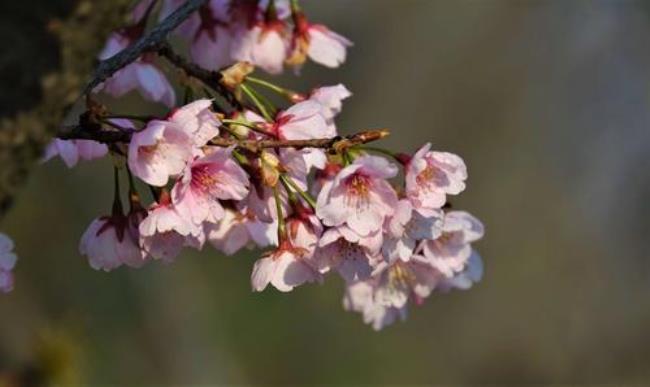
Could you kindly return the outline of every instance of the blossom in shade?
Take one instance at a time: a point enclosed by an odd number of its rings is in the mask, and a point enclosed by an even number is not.
[[[424,257],[429,264],[449,278],[462,271],[466,268],[468,262],[473,253],[471,243],[476,241],[482,238],[484,234],[484,227],[480,221],[468,213],[463,211],[451,211],[444,215],[444,223],[441,236],[434,240],[423,242],[421,249]]]
[[[261,21],[250,27],[243,25],[234,29],[231,50],[231,55],[234,60],[249,62],[266,71],[271,74],[278,74],[282,72],[287,53],[288,43],[284,36],[285,32],[285,23],[279,19],[272,21]]]
[[[132,173],[150,185],[163,186],[167,184],[169,177],[177,176],[182,173],[193,156],[193,140],[180,125],[168,121],[154,120],[149,122],[143,130],[133,134],[128,150],[128,164]]]
[[[188,166],[183,176],[176,184],[172,192],[172,198],[176,211],[183,217],[198,226],[205,222],[217,223],[224,216],[224,210],[218,200],[240,200],[246,197],[249,191],[249,182],[247,174],[232,158],[232,148],[219,148],[207,155],[196,159]]]
[[[167,263],[171,263],[181,251],[184,246],[201,247],[204,237],[202,228],[183,218],[175,209],[168,194],[164,191],[157,203],[153,204],[148,211],[148,216],[141,222],[139,227],[140,237],[140,245],[145,252],[155,259],[159,259]]]
[[[294,204],[294,213],[286,219],[286,226],[288,239],[292,245],[305,249],[309,255],[313,255],[323,232],[323,227],[320,221],[315,215],[311,209],[306,207],[299,203]]]
[[[341,170],[331,183],[326,183],[319,194],[317,204],[317,214],[326,226],[335,226],[346,225],[360,236],[367,236],[381,229],[386,218],[393,215],[398,201],[396,192],[386,179],[396,176],[398,171],[396,166],[383,158],[375,156],[360,156],[350,165]]]
[[[17,261],[17,257],[13,251],[14,247],[14,242],[6,235],[0,232],[0,292],[7,293],[13,290],[14,283],[13,270]]]
[[[472,287],[473,285],[481,280],[484,272],[484,267],[482,259],[476,251],[472,251],[464,270],[456,274],[450,278],[442,278],[437,288],[442,291],[448,291],[453,289],[466,290]]]
[[[391,219],[387,222],[387,236],[384,241],[383,250],[384,255],[390,260],[399,259],[407,262],[413,255],[418,242],[425,240],[433,240],[441,236],[443,224],[443,214],[442,210],[434,211],[425,216],[414,210],[411,203],[406,199],[402,199],[397,204],[395,213]]]
[[[57,155],[63,160],[67,167],[71,168],[75,166],[79,160],[91,160],[104,157],[108,153],[108,149],[106,145],[92,140],[69,140],[53,139],[47,147],[45,151],[45,155],[43,161],[48,161]]]
[[[427,144],[417,151],[407,164],[405,176],[406,193],[416,209],[422,211],[434,211],[442,207],[446,201],[446,195],[457,195],[465,189],[465,181],[467,177],[467,169],[462,159],[453,153],[430,151],[431,144]]]
[[[435,289],[440,280],[440,274],[424,262],[414,259],[408,262],[398,261],[391,263],[382,262],[375,270],[370,279],[348,285],[344,299],[344,306],[346,310],[362,313],[364,322],[372,325],[375,330],[379,330],[386,326],[390,325],[399,319],[404,320],[407,315],[407,308],[409,301],[419,304]]]
[[[315,266],[311,261],[307,250],[302,248],[293,246],[290,242],[285,241],[276,249],[255,262],[251,278],[252,289],[259,292],[264,290],[269,284],[273,285],[276,289],[282,292],[289,292],[295,287],[305,283],[318,282],[323,279]]]
[[[260,221],[253,212],[246,208],[239,210],[226,208],[222,218],[217,224],[209,223],[204,224],[206,231],[206,239],[217,249],[227,255],[232,255],[247,246],[265,247],[278,244],[277,239],[277,223],[268,223]]]
[[[381,259],[381,255],[377,251],[381,243],[381,238],[377,244],[376,239],[371,237],[360,239],[354,242],[350,241],[350,236],[358,235],[345,226],[327,229],[322,235],[318,243],[318,248],[314,254],[314,261],[316,262],[321,273],[326,273],[332,270],[336,270],[346,282],[351,283],[357,281],[368,279],[373,271],[373,267],[377,265]]]
[[[79,246],[79,250],[81,254],[87,256],[90,266],[96,270],[111,271],[125,264],[136,267],[140,267],[144,264],[145,256],[141,250],[129,229],[129,221],[127,217],[123,215],[117,214],[116,215],[100,217],[92,221],[82,237]]]
[[[171,108],[175,105],[175,93],[173,88],[165,76],[157,67],[154,62],[154,56],[149,54],[145,54],[132,63],[120,69],[110,78],[96,89],[101,90],[106,92],[115,97],[120,97],[134,90],[138,90],[143,97],[152,101],[162,103]],[[139,36],[140,32],[138,24],[132,28],[116,32],[111,35],[99,56],[99,60],[104,60],[113,56],[127,47]]]

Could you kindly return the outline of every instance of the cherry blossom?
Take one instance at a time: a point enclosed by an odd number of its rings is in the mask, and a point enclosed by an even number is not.
[[[384,242],[384,253],[390,260],[395,259],[400,259],[407,262],[413,255],[418,242],[426,240],[433,240],[438,238],[442,234],[443,222],[443,214],[442,210],[430,213],[426,216],[413,209],[412,204],[407,199],[401,199],[398,204],[394,215],[388,222],[388,236]]]
[[[68,168],[75,167],[79,160],[91,160],[104,157],[108,153],[108,149],[106,145],[90,140],[69,140],[53,139],[47,147],[45,151],[44,162],[48,161],[57,156],[59,156],[64,162]]]
[[[14,242],[6,235],[0,232],[0,292],[7,293],[13,290],[14,284],[13,270],[17,261],[17,257],[13,251],[14,247]]]
[[[173,88],[163,73],[157,67],[154,63],[154,56],[146,54],[139,59],[116,72],[115,75],[106,81],[98,89],[106,92],[115,97],[120,97],[134,90],[138,90],[143,97],[149,100],[162,103],[171,108],[175,105],[176,101],[175,93]],[[108,59],[129,46],[136,39],[131,30],[113,33],[109,38],[103,50],[99,55],[100,60]]]
[[[241,249],[247,246],[251,248],[255,246],[260,247],[265,247],[278,244],[277,237],[277,223],[268,223],[260,221],[253,212],[246,208],[240,210],[232,209],[225,209],[223,218],[216,224],[208,223],[204,225],[206,229],[206,239],[217,249],[227,255],[233,255]]]
[[[158,203],[153,204],[148,211],[148,216],[141,222],[139,227],[140,237],[140,245],[145,252],[153,258],[169,263],[173,262],[184,246],[189,246],[197,248],[201,247],[205,237],[202,228],[183,218],[175,209],[168,194],[163,193]]]
[[[270,284],[278,290],[282,292],[288,292],[292,290],[296,287],[305,283],[322,281],[320,274],[313,264],[309,259],[307,250],[302,248],[293,246],[290,242],[284,242],[278,249],[271,252],[262,258],[255,262],[251,278],[252,287],[254,291],[261,292]]]
[[[305,61],[307,57],[315,62],[327,67],[332,68],[338,67],[345,62],[347,54],[347,48],[353,45],[351,41],[321,24],[313,24],[309,23],[303,14],[298,14],[292,44],[292,53],[287,62],[297,67],[301,66]]]
[[[172,192],[172,199],[177,212],[184,218],[198,226],[205,222],[217,223],[224,216],[224,210],[218,200],[241,200],[247,196],[249,183],[247,173],[231,158],[232,148],[214,150],[208,155],[195,159],[187,168],[183,176],[176,184]]]
[[[430,151],[432,144],[427,144],[415,153],[408,163],[406,171],[406,193],[416,208],[421,211],[434,211],[442,207],[446,201],[446,195],[457,195],[465,189],[465,181],[467,177],[467,169],[462,159],[455,154],[444,152]]]
[[[275,20],[268,22],[259,22],[251,28],[243,26],[236,29],[233,33],[233,40],[231,46],[231,54],[232,58],[238,61],[250,62],[271,74],[278,74],[282,72],[288,49],[288,43],[284,36],[285,30],[285,23],[279,20]]]
[[[153,120],[141,131],[134,133],[128,148],[128,165],[133,174],[149,184],[156,186],[165,186],[170,178],[179,175],[185,170],[187,164],[193,156],[193,140],[181,126],[172,122],[157,120]]]
[[[452,211],[444,215],[444,223],[441,236],[434,240],[425,241],[422,246],[423,255],[430,264],[446,276],[450,278],[465,268],[469,259],[473,251],[470,244],[482,238],[484,234],[484,228],[480,221],[468,213],[463,211]]]
[[[396,192],[386,180],[397,175],[397,167],[383,158],[375,156],[361,156],[350,165],[341,170],[332,182],[324,185],[318,197],[317,214],[326,226],[333,226],[346,225],[361,236],[366,236],[381,229],[385,219],[393,214],[398,201]]]
[[[314,254],[315,260],[321,273],[326,273],[332,270],[336,270],[346,282],[351,283],[356,281],[368,279],[373,271],[373,267],[377,265],[381,260],[381,256],[378,252],[377,244],[373,237],[359,239],[355,242],[350,241],[350,235],[357,235],[345,226],[327,229],[322,235],[319,241],[318,249]]]
[[[139,267],[144,264],[145,256],[142,252],[133,236],[129,230],[128,218],[123,215],[116,214],[116,215],[100,217],[92,221],[88,228],[82,236],[79,246],[80,253],[87,256],[90,266],[96,270],[111,271],[125,264],[135,267]]]

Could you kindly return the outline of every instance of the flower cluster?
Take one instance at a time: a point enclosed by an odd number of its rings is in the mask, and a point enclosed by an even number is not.
[[[406,316],[409,303],[421,304],[435,290],[467,289],[482,278],[482,260],[471,245],[484,235],[482,223],[467,212],[451,210],[450,197],[461,193],[466,188],[467,170],[463,160],[455,154],[433,150],[428,143],[411,155],[366,145],[387,135],[387,130],[370,130],[347,136],[339,135],[336,120],[351,92],[343,85],[320,87],[303,94],[251,76],[255,66],[275,74],[286,65],[299,66],[308,58],[332,68],[343,62],[348,41],[322,26],[310,24],[294,0],[289,3],[278,1],[210,0],[175,30],[190,42],[190,65],[175,53],[171,62],[185,70],[197,65],[210,70],[205,78],[202,72],[190,71],[183,105],[177,103],[174,91],[146,54],[113,75],[100,89],[117,96],[136,88],[146,97],[171,107],[165,117],[108,114],[106,108],[90,98],[78,132],[54,140],[46,152],[46,160],[58,154],[70,168],[79,161],[113,155],[115,195],[111,212],[92,221],[78,247],[95,270],[111,271],[121,266],[139,268],[152,261],[173,262],[186,247],[199,250],[208,244],[228,256],[250,247],[267,250],[252,266],[251,283],[254,292],[270,287],[286,293],[305,283],[320,283],[330,274],[339,276],[345,285],[344,308],[361,313],[365,322],[378,330]],[[144,32],[145,21],[158,2],[145,0],[133,12],[134,25],[112,35],[102,57],[117,51]],[[172,0],[162,2],[160,13],[163,19],[184,2]],[[122,205],[124,175],[128,176],[128,210]],[[149,205],[138,191],[144,187],[152,194]],[[211,70],[240,61],[218,72]],[[214,86],[215,73],[221,82]]]
[[[295,1],[290,1],[224,0],[212,0],[205,3],[175,30],[175,34],[187,42],[190,48],[190,57],[195,64],[207,70],[215,70],[240,62],[248,62],[272,74],[280,74],[286,65],[298,71],[308,59],[327,67],[336,68],[346,60],[347,49],[353,43],[321,24],[312,24]],[[146,53],[133,63],[120,70],[109,80],[98,88],[118,97],[137,89],[144,98],[173,107],[175,102],[175,91],[156,62],[154,53]],[[156,10],[157,0],[142,0],[132,12],[132,25],[112,33],[98,59],[110,58],[131,44],[144,34],[148,16]],[[185,2],[185,0],[163,0],[159,12],[159,19],[163,20]]]

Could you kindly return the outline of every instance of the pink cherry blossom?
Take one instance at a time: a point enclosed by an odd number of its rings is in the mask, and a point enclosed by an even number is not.
[[[138,90],[143,97],[149,100],[162,103],[171,108],[175,105],[175,93],[173,88],[165,76],[155,65],[153,61],[153,56],[144,54],[141,58],[119,70],[110,78],[97,88],[97,90],[102,90],[115,97],[120,97],[134,90]],[[130,45],[133,41],[135,37],[129,35],[130,29],[125,32],[116,32],[111,35],[99,56],[100,60],[108,59]]]
[[[206,238],[215,248],[227,255],[232,255],[241,249],[250,245],[260,247],[265,247],[278,244],[277,237],[277,223],[266,223],[261,221],[249,210],[245,208],[239,211],[232,209],[225,209],[223,218],[217,224],[207,223],[204,225],[206,230]]]
[[[466,290],[472,287],[473,285],[481,280],[483,275],[484,267],[482,259],[476,251],[473,251],[469,258],[466,266],[464,270],[450,278],[442,278],[437,289],[444,291],[448,291],[454,289]]]
[[[231,47],[231,57],[237,61],[242,61],[249,62],[266,71],[271,74],[278,74],[282,72],[287,54],[288,47],[288,43],[284,36],[286,27],[284,22],[278,20],[270,22],[260,22],[251,28],[244,26],[235,29],[233,33],[234,35]]]
[[[398,168],[383,158],[375,156],[360,156],[350,165],[341,170],[332,182],[324,185],[318,197],[317,206],[317,214],[326,226],[335,226],[346,225],[360,236],[366,236],[380,230],[386,218],[393,215],[398,201],[396,192],[386,179],[396,176]]]
[[[390,263],[383,262],[378,265],[370,279],[356,283],[349,284],[344,299],[344,309],[362,313],[365,323],[371,324],[376,331],[395,322],[398,318],[402,320],[406,319],[408,302],[421,303],[439,284],[441,275],[426,263],[413,258],[410,262],[397,261]]]
[[[307,32],[309,47],[307,52],[310,59],[317,63],[327,67],[334,68],[338,67],[345,62],[347,52],[347,48],[353,45],[351,41],[339,34],[332,31],[323,25],[313,24],[308,27]]]
[[[289,292],[295,287],[307,283],[321,281],[321,275],[309,259],[307,250],[297,247],[292,246],[289,242],[285,242],[276,250],[271,252],[264,257],[256,261],[252,272],[251,281],[253,290],[260,292],[264,290],[268,284],[272,285],[278,290],[282,292]]]
[[[176,184],[172,192],[172,197],[175,208],[180,215],[198,226],[205,222],[217,223],[224,215],[224,210],[218,200],[241,200],[247,196],[249,183],[247,174],[232,158],[232,148],[220,148],[205,156],[194,160],[187,168],[183,176]]]
[[[180,252],[184,246],[189,246],[197,248],[201,246],[204,237],[202,228],[195,225],[181,216],[172,205],[171,200],[165,192],[159,200],[159,202],[152,205],[148,212],[148,215],[140,224],[139,230],[140,234],[140,245],[152,258],[161,260],[167,263],[171,263]]]
[[[14,282],[13,271],[18,257],[13,253],[14,245],[13,241],[6,235],[0,232],[0,292],[7,293],[13,290]]]
[[[308,209],[299,203],[294,205],[294,213],[286,219],[286,226],[288,238],[292,245],[305,249],[309,255],[313,255],[317,247],[320,238],[323,232],[323,227],[320,221],[309,207]]]
[[[149,184],[156,186],[163,186],[167,184],[169,178],[179,175],[183,172],[194,153],[193,140],[180,125],[172,122],[158,120],[154,120],[149,122],[143,130],[133,134],[128,150],[128,165],[133,174]]]
[[[107,146],[98,142],[90,140],[69,140],[53,139],[47,147],[45,151],[44,162],[49,160],[56,156],[60,156],[68,168],[72,168],[77,164],[79,160],[91,160],[104,157],[108,152]]]
[[[470,244],[482,238],[484,234],[484,228],[480,221],[468,213],[461,211],[452,211],[444,215],[444,223],[441,236],[434,240],[423,242],[422,247],[423,254],[429,264],[449,278],[464,270],[473,251]]]
[[[462,159],[457,155],[445,152],[430,151],[431,144],[427,144],[418,150],[408,163],[405,178],[407,195],[417,209],[421,211],[434,211],[442,207],[446,203],[446,194],[456,195],[464,190],[467,177],[467,169]]]
[[[337,134],[336,126],[333,119],[342,111],[342,101],[352,96],[351,92],[342,84],[337,84],[339,85],[322,87],[316,89],[312,91],[309,100],[319,103],[322,107],[322,111],[321,113],[326,120],[328,127],[327,137],[335,137]]]
[[[96,270],[110,271],[119,267],[123,264],[127,264],[134,267],[139,267],[144,264],[146,255],[142,252],[137,243],[128,229],[128,218],[122,215],[114,215],[97,218],[93,221],[83,235],[79,245],[79,250],[81,254],[87,256],[90,266]]]
[[[314,255],[314,260],[318,265],[320,273],[326,273],[332,270],[337,270],[341,277],[349,283],[369,278],[374,268],[381,259],[381,256],[375,252],[376,248],[372,242],[370,243],[366,240],[360,240],[355,243],[348,240],[344,234],[348,236],[356,234],[348,229],[346,234],[345,226],[327,229],[322,235],[319,241],[319,246]]]
[[[413,255],[418,242],[425,240],[433,240],[439,237],[442,233],[443,221],[443,213],[441,209],[436,212],[432,212],[425,216],[414,210],[410,201],[403,199],[398,202],[394,216],[388,222],[388,236],[384,241],[383,250],[384,254],[389,260],[400,259],[407,262]]]
[[[294,105],[285,111],[279,112],[272,126],[271,131],[277,135],[279,139],[288,140],[302,140],[320,138],[326,138],[328,135],[328,126],[322,114],[322,106],[316,102],[307,100]]]

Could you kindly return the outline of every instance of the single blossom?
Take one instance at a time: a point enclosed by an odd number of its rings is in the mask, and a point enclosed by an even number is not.
[[[204,224],[206,231],[206,239],[217,249],[227,255],[232,255],[247,246],[266,247],[272,245],[278,245],[277,236],[277,223],[268,223],[260,221],[253,212],[246,208],[240,210],[232,209],[225,209],[223,218],[217,224],[209,223]]]
[[[423,215],[413,208],[412,204],[406,199],[401,199],[397,205],[395,213],[391,219],[387,222],[388,226],[388,234],[384,241],[383,250],[384,254],[389,260],[400,259],[407,262],[414,254],[416,246],[420,241],[437,239],[441,235],[443,226],[443,212],[440,210]]]
[[[290,242],[286,241],[275,250],[255,262],[251,278],[252,287],[254,291],[262,292],[270,283],[278,290],[282,292],[288,292],[297,286],[307,283],[321,281],[322,277],[316,268],[314,264],[309,258],[308,251],[302,248],[293,246]]]
[[[371,324],[376,331],[395,322],[398,318],[402,320],[406,319],[408,302],[422,303],[439,284],[441,275],[425,262],[414,259],[408,262],[398,261],[391,263],[382,262],[375,270],[371,278],[365,281],[348,285],[344,302],[345,309],[362,313],[365,323]]]
[[[106,92],[115,97],[120,97],[134,90],[138,90],[141,95],[146,99],[156,102],[162,103],[171,108],[175,105],[175,93],[173,88],[165,76],[157,67],[154,62],[154,56],[149,54],[145,54],[137,60],[119,70],[110,78],[97,88],[97,90]],[[124,31],[119,31],[112,34],[109,38],[104,48],[99,56],[99,60],[105,60],[113,56],[132,44],[141,33],[140,28],[131,28]],[[141,27],[137,25],[133,27]]]
[[[48,161],[58,155],[64,162],[68,168],[72,168],[77,164],[79,160],[91,160],[104,157],[108,153],[108,149],[106,145],[92,140],[69,140],[53,139],[47,147],[45,151],[44,162]]]
[[[345,62],[347,54],[347,48],[353,45],[351,41],[339,34],[320,24],[310,24],[303,15],[299,15],[295,28],[292,43],[291,54],[287,60],[287,63],[298,68],[305,62],[307,57],[315,62],[327,67],[332,68],[338,67]]]
[[[167,263],[171,263],[181,251],[184,246],[188,246],[198,248],[202,246],[205,237],[202,228],[183,218],[175,209],[168,194],[163,192],[158,203],[155,203],[149,208],[148,215],[140,224],[139,230],[140,236],[140,245],[144,251],[153,258],[161,260]]]
[[[205,222],[218,223],[224,215],[224,210],[218,200],[240,200],[246,197],[249,191],[249,182],[247,174],[232,158],[232,148],[219,148],[207,155],[196,159],[188,166],[183,176],[176,184],[172,192],[172,197],[175,208],[180,215],[198,226]]]
[[[166,120],[168,123],[176,125],[189,135],[193,141],[194,146],[198,148],[202,147],[207,144],[210,140],[219,135],[219,128],[221,123],[214,113],[211,109],[212,101],[208,99],[199,99],[173,111]]]
[[[381,229],[386,218],[393,215],[398,201],[397,195],[393,187],[385,180],[397,176],[397,167],[383,158],[375,156],[360,156],[350,165],[341,170],[332,182],[324,185],[318,197],[317,206],[317,214],[326,226],[336,226],[345,225],[363,237],[374,233]]]
[[[185,169],[187,164],[194,155],[193,140],[180,125],[172,122],[158,120],[154,120],[149,122],[143,130],[133,134],[128,150],[128,164],[132,173],[150,185],[159,186],[166,185],[170,177],[179,176]]]
[[[288,49],[288,43],[284,36],[286,27],[285,23],[280,20],[275,20],[271,21],[260,21],[250,28],[244,25],[234,29],[231,50],[231,57],[237,61],[242,61],[249,62],[266,71],[271,74],[278,74],[282,72]]]
[[[314,261],[316,262],[321,273],[326,273],[332,270],[336,270],[347,283],[368,279],[372,273],[373,269],[381,260],[381,256],[378,252],[378,247],[382,244],[376,242],[376,238],[371,237],[359,239],[354,242],[350,241],[350,236],[357,235],[344,225],[339,227],[327,229],[322,235],[318,244],[318,248],[314,254]]]
[[[0,292],[7,293],[13,290],[14,284],[13,270],[17,261],[17,257],[13,251],[14,247],[14,242],[6,235],[0,232]]]
[[[328,127],[328,137],[335,137],[337,133],[336,127],[333,119],[342,111],[343,100],[352,96],[351,92],[342,84],[337,84],[339,85],[322,87],[313,90],[310,95],[309,100],[319,103],[322,108],[321,113],[326,120]]]
[[[305,249],[310,256],[314,254],[323,231],[323,227],[320,221],[316,216],[311,209],[306,207],[299,203],[294,204],[294,213],[286,219],[286,226],[288,239],[292,245]]]
[[[442,291],[449,291],[453,289],[467,290],[482,279],[484,270],[484,266],[481,256],[475,251],[473,251],[468,260],[464,270],[456,274],[450,278],[442,278],[437,288]]]
[[[146,256],[139,247],[131,229],[129,223],[129,218],[123,215],[116,214],[114,215],[101,217],[93,220],[83,235],[79,245],[79,250],[81,254],[87,256],[90,266],[96,270],[102,270],[107,272],[117,268],[124,264],[134,267],[141,267],[145,262]]]
[[[465,181],[467,177],[467,169],[462,159],[453,153],[431,151],[431,144],[427,144],[418,150],[407,164],[405,178],[407,195],[417,209],[421,211],[435,211],[443,206],[446,201],[446,195],[457,195],[465,189]]]
[[[434,240],[423,242],[421,249],[424,256],[431,266],[435,268],[449,278],[464,270],[473,252],[471,244],[472,243],[482,238],[484,234],[484,228],[481,222],[470,214],[463,211],[452,211],[444,215],[444,223],[441,236]]]
[[[279,113],[276,118],[270,129],[279,138],[285,140],[304,140],[322,138],[328,137],[328,126],[322,114],[322,106],[316,102],[307,100],[296,104],[292,106],[288,109]]]

